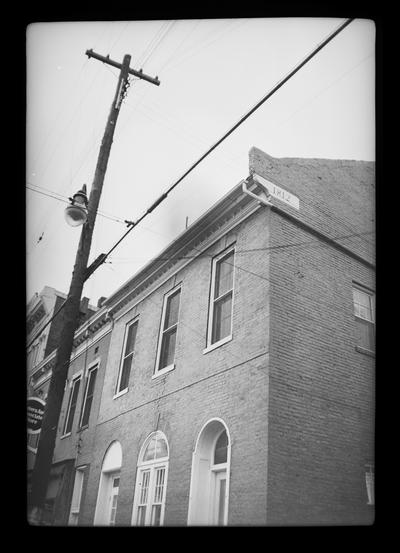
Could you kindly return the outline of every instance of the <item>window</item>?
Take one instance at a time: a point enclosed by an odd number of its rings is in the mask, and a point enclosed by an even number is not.
[[[122,462],[122,449],[119,441],[114,441],[108,448],[103,461],[99,485],[94,521],[94,525],[109,526],[116,526],[116,520],[117,508]]]
[[[69,525],[78,525],[78,520],[79,516],[81,499],[82,491],[84,476],[84,471],[81,467],[81,469],[76,469],[73,493],[71,504],[70,516],[69,521]]]
[[[123,355],[116,392],[117,394],[122,392],[128,388],[129,381],[133,358],[138,325],[138,320],[128,323],[125,333],[125,339],[123,351]]]
[[[170,292],[165,296],[161,324],[161,328],[159,342],[159,348],[157,358],[157,367],[156,372],[167,370],[173,367],[174,363],[177,331],[181,289],[179,288]]]
[[[366,467],[366,471],[365,475],[366,479],[366,485],[368,501],[367,505],[374,505],[374,469],[373,465],[367,465]]]
[[[224,526],[228,524],[229,488],[230,462],[230,441],[228,431],[223,421],[219,419],[213,419],[204,426],[199,435],[192,458],[192,469],[189,500],[188,525]]]
[[[92,403],[94,394],[95,383],[97,374],[98,367],[96,366],[89,370],[87,380],[85,393],[84,400],[82,408],[81,423],[81,427],[87,426],[89,424],[89,420]]]
[[[36,433],[32,433],[28,432],[27,443],[28,449],[34,453],[36,453],[40,436],[40,432]]]
[[[65,421],[64,431],[63,434],[67,434],[71,432],[73,422],[77,401],[79,391],[80,383],[80,376],[72,381],[72,388],[70,393],[67,411]]]
[[[208,345],[214,344],[231,337],[232,329],[232,314],[234,270],[234,250],[232,247],[229,251],[216,257],[213,262],[212,277],[212,285],[210,303],[210,313],[208,335]]]
[[[148,437],[141,450],[139,458],[135,491],[132,525],[143,526],[159,526],[163,525],[165,504],[168,463],[168,445],[165,437],[161,432],[157,432]]]
[[[353,301],[357,335],[357,345],[363,349],[371,351],[375,350],[374,306],[374,297],[373,293],[359,287],[353,286]]]

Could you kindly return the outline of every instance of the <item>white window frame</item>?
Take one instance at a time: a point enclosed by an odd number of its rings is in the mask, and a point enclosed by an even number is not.
[[[90,378],[93,371],[97,370],[95,385],[96,385],[97,378],[99,366],[99,362],[95,360],[88,368],[86,378],[84,396],[82,404],[81,413],[79,423],[79,428],[87,428],[89,425],[90,414],[89,412],[89,418],[87,423],[83,427],[82,424],[83,418],[86,406],[87,397],[89,386]],[[93,402],[92,398],[92,403],[90,408],[90,412],[92,408]],[[93,391],[93,398],[94,396],[94,389]]]
[[[167,293],[164,295],[163,305],[160,328],[158,340],[158,344],[155,369],[152,379],[156,378],[174,369],[175,367],[175,361],[169,365],[162,368],[158,370],[160,363],[161,359],[161,355],[164,335],[168,332],[174,327],[176,327],[176,334],[175,345],[174,360],[175,358],[176,348],[178,333],[179,318],[180,314],[181,302],[182,285],[180,283]],[[164,326],[167,309],[168,301],[170,297],[177,293],[178,291],[180,295],[178,311],[176,323],[170,327],[166,329],[163,328]]]
[[[74,526],[78,525],[82,494],[84,480],[84,476],[86,465],[85,466],[77,467],[75,473],[75,478],[69,518],[68,525]]]
[[[72,431],[73,425],[74,420],[78,403],[80,388],[80,383],[79,388],[76,400],[75,409],[73,417],[71,424],[71,430],[66,433],[67,423],[69,418],[74,388],[78,381],[80,382],[82,378],[82,371],[81,371],[72,377],[69,387],[70,388],[70,392],[68,400],[66,415],[64,421],[63,432],[62,437],[70,436]]]
[[[169,445],[166,437],[161,431],[151,433],[144,442],[139,455],[139,461],[137,465],[137,470],[132,518],[131,522],[132,526],[137,526],[137,519],[139,508],[141,505],[140,501],[142,476],[145,471],[150,471],[147,494],[145,522],[144,526],[150,526],[152,514],[152,507],[160,502],[154,503],[152,499],[154,496],[156,481],[155,475],[158,469],[163,468],[164,470],[163,493],[161,501],[160,526],[163,526],[164,519],[166,498],[168,478],[169,456]],[[142,461],[143,456],[150,441],[157,435],[163,439],[167,445],[167,456],[153,460]]]
[[[129,388],[129,383],[125,388],[121,390],[120,389],[121,380],[122,376],[124,363],[127,356],[125,351],[127,343],[128,335],[130,327],[135,324],[139,325],[139,317],[137,316],[125,325],[125,331],[121,359],[118,376],[117,383],[115,390],[114,399],[128,392]],[[131,355],[131,363],[128,382],[131,376],[132,367],[133,361],[135,354],[136,340],[138,329],[138,325],[137,327],[134,346],[132,351],[127,355]]]
[[[352,284],[353,312],[355,319],[356,319],[368,322],[372,325],[374,338],[375,340],[375,293],[371,290],[354,282]],[[366,318],[355,314],[354,294],[354,290],[357,290],[365,294],[369,299],[371,315],[371,319]],[[375,347],[372,349],[363,347],[356,343],[356,348],[362,351],[375,352]]]
[[[216,275],[218,263],[233,252],[234,258],[235,259],[235,244],[233,244],[215,257],[212,262],[211,286],[211,290],[209,304],[208,326],[207,335],[207,342],[206,347],[203,351],[204,354],[232,340],[233,336],[233,314],[235,273],[235,261],[233,262],[232,289],[224,293],[226,296],[229,292],[232,296],[231,309],[231,330],[229,334],[223,338],[213,343],[212,342],[212,334],[214,319],[215,304],[221,297],[215,299]]]
[[[366,487],[368,500],[367,505],[372,505],[372,507],[375,503],[374,477],[374,466],[372,465],[366,465],[366,471],[365,475],[366,483]]]

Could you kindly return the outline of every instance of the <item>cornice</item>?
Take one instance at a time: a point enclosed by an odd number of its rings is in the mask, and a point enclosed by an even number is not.
[[[163,251],[159,254],[110,297],[105,302],[112,317],[135,298],[143,293],[147,289],[158,282],[169,273],[176,272],[181,265],[185,265],[189,257],[196,257],[209,247],[216,238],[221,236],[225,233],[249,212],[254,209],[255,201],[242,193],[241,182],[234,189],[188,228],[184,233],[179,236]]]
[[[73,346],[74,349],[78,348],[81,344],[87,340],[89,336],[92,336],[96,333],[108,323],[110,319],[107,310],[103,309],[100,313],[98,312],[93,315],[76,331]]]

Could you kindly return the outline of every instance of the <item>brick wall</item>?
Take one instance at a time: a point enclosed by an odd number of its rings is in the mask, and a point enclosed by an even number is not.
[[[137,461],[140,449],[147,436],[157,428],[164,432],[169,442],[170,454],[164,525],[187,525],[192,455],[199,432],[206,422],[215,417],[224,419],[231,437],[231,469],[229,515],[229,524],[266,524],[266,488],[269,312],[268,307],[268,258],[261,254],[268,240],[266,211],[261,210],[218,241],[201,256],[172,276],[148,298],[144,298],[134,309],[116,321],[111,341],[101,406],[86,497],[84,524],[93,523],[103,457],[110,443],[115,439],[121,442],[123,458],[116,524],[130,526],[132,513]],[[234,296],[233,340],[205,354],[212,258],[236,241],[235,291]],[[181,281],[182,291],[174,370],[153,380],[161,313],[164,294]],[[126,323],[138,314],[140,318],[128,393],[114,399]]]
[[[352,280],[374,289],[374,275],[372,270],[314,238],[274,213],[271,225],[271,246],[300,242],[310,242],[306,245],[270,250],[271,300],[271,344],[269,426],[268,524],[369,524],[373,519],[373,512],[367,504],[365,481],[365,463],[373,458],[374,418],[374,359],[355,351],[356,340],[353,311]]]

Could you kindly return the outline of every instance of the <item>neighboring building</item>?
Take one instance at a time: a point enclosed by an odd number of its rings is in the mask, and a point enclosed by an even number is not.
[[[98,413],[112,327],[112,323],[105,309],[100,308],[90,319],[77,330],[74,342],[74,347],[70,362],[64,397],[58,424],[58,434],[53,459],[50,484],[47,491],[45,521],[49,525],[79,525],[81,499],[84,495],[88,472],[92,458],[92,448]]]
[[[57,347],[62,327],[62,308],[67,296],[51,287],[46,286],[40,294],[35,294],[27,306],[27,394],[29,399],[33,398],[44,407],[47,397],[51,374],[54,365]],[[28,481],[34,465],[40,431],[33,431],[28,428],[27,439],[27,459]],[[96,307],[89,305],[89,299],[84,297],[81,301],[80,314],[80,323],[82,323],[96,311]]]
[[[179,525],[298,525],[371,524],[374,519],[373,475],[374,455],[375,280],[374,213],[375,166],[373,162],[315,159],[275,159],[253,147],[250,153],[250,169],[259,181],[270,181],[270,205],[265,205],[261,187],[250,179],[244,188],[242,181],[105,301],[102,312],[88,320],[88,328],[105,313],[113,322],[99,331],[107,358],[99,363],[103,374],[97,382],[88,434],[81,434],[84,452],[75,453],[77,414],[72,422],[71,435],[65,438],[70,398],[74,396],[75,377],[82,369],[83,353],[72,362],[54,462],[72,458],[77,469],[71,507],[64,513],[80,525]],[[97,360],[90,347],[85,370]]]

